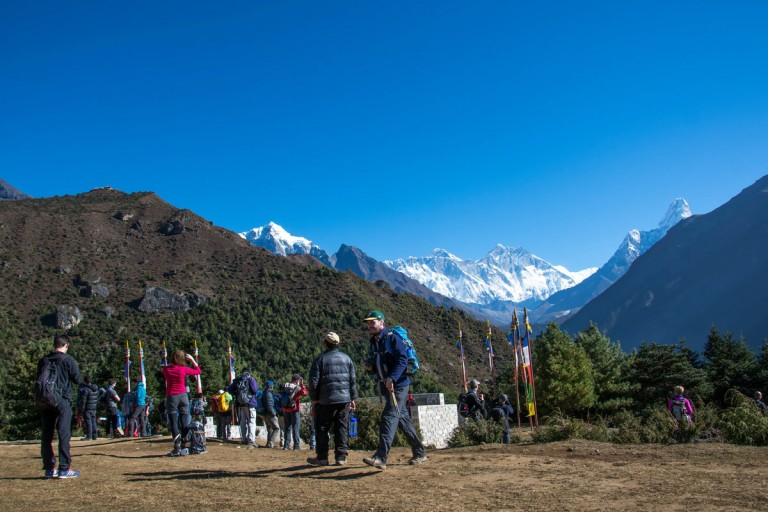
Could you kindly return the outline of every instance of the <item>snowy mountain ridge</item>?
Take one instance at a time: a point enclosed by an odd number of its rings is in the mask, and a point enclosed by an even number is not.
[[[486,305],[499,300],[505,301],[522,302],[532,299],[540,301],[560,290],[574,286],[588,277],[598,269],[592,268],[572,272],[561,266],[554,266],[523,248],[509,247],[499,244],[485,256],[477,260],[463,260],[443,249],[437,248],[425,257],[411,257],[383,263],[422,283],[430,289],[448,297],[470,304]]]

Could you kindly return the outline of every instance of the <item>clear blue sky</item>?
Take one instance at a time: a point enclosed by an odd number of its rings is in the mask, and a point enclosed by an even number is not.
[[[729,2],[431,1],[344,2],[336,1],[117,2],[101,1],[2,2],[0,15],[0,178],[34,197],[81,193],[106,184],[127,192],[154,191],[171,204],[191,210],[230,230],[243,231],[272,221],[334,253],[341,243],[356,245],[377,259],[420,256],[440,246],[465,259],[481,257],[496,245],[521,246],[555,264],[574,270],[606,262],[630,228],[653,229],[674,197],[686,197],[695,213],[708,213],[768,172],[768,1]]]

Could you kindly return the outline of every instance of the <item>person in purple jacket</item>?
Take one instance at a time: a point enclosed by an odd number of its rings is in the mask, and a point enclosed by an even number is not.
[[[410,384],[410,379],[406,371],[408,359],[406,346],[401,337],[393,330],[385,329],[385,317],[381,311],[375,310],[369,313],[364,320],[371,336],[370,343],[370,357],[364,364],[367,371],[377,375],[380,386],[380,392],[386,397],[386,403],[379,422],[379,445],[374,456],[362,459],[365,464],[381,469],[386,469],[387,458],[399,425],[412,449],[412,458],[407,462],[412,465],[418,465],[427,460],[424,447],[415,430],[406,409],[407,398]]]

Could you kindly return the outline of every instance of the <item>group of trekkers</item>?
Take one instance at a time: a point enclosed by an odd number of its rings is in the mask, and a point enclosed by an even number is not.
[[[315,448],[315,456],[307,459],[308,465],[329,466],[330,436],[334,439],[334,463],[339,466],[347,463],[350,414],[355,410],[358,397],[355,366],[349,356],[340,350],[341,339],[334,331],[323,336],[324,351],[312,362],[307,383],[298,372],[278,391],[270,380],[262,391],[246,367],[228,388],[210,397],[218,422],[217,435],[223,439],[228,439],[232,405],[237,409],[242,443],[256,447],[256,417],[262,414],[267,427],[267,447],[300,450],[300,399],[308,394],[312,405],[310,448]],[[122,409],[127,419],[126,435],[138,436],[148,434],[147,413],[152,401],[139,379],[135,392],[121,399],[114,388],[116,381],[112,378],[104,389],[81,377],[77,361],[67,354],[71,342],[65,334],[54,337],[54,350],[39,360],[35,390],[35,395],[42,419],[41,454],[45,478],[76,478],[80,473],[72,469],[70,450],[72,415],[72,383],[79,385],[77,408],[83,420],[84,440],[97,439],[96,406],[103,399],[107,410],[106,428],[108,437],[120,437],[118,406],[127,402],[131,405]],[[385,314],[375,309],[366,315],[364,321],[371,336],[369,356],[362,366],[377,379],[385,404],[379,422],[379,444],[373,456],[363,458],[363,463],[381,470],[386,469],[387,459],[398,427],[403,431],[412,451],[409,465],[419,465],[427,460],[425,449],[412,424],[407,407],[413,403],[409,394],[414,357],[413,348],[403,330],[385,328]],[[200,375],[201,369],[193,356],[175,349],[162,369],[166,388],[163,415],[169,425],[173,447],[168,456],[184,456],[191,452],[186,446],[196,425],[193,416],[202,415],[205,401],[200,393],[191,403],[185,379]],[[58,462],[53,450],[54,430],[58,435]]]
[[[333,331],[323,336],[324,351],[312,362],[306,383],[298,372],[278,390],[270,380],[262,391],[246,367],[226,390],[222,389],[211,397],[211,405],[218,422],[217,437],[229,439],[233,406],[237,411],[242,443],[256,447],[256,417],[262,416],[267,427],[267,448],[300,449],[301,398],[308,395],[312,406],[310,445],[316,455],[307,459],[308,465],[329,466],[330,436],[334,439],[334,464],[347,464],[350,415],[355,409],[358,397],[355,366],[349,356],[340,350],[341,338]],[[120,398],[114,388],[116,381],[111,378],[106,388],[98,388],[88,377],[82,378],[77,362],[68,353],[70,341],[66,335],[54,336],[53,350],[39,361],[34,393],[42,421],[41,454],[45,478],[76,478],[80,473],[71,468],[72,383],[79,385],[77,411],[82,418],[86,441],[97,439],[96,412],[98,403],[103,399],[107,410],[106,428],[108,437],[120,437],[118,408],[121,404],[127,423],[126,434],[133,436],[148,435],[150,430],[146,418],[152,403],[140,378],[136,383],[135,391]],[[370,335],[369,355],[363,365],[366,371],[375,376],[385,403],[379,422],[379,442],[375,453],[362,459],[363,463],[382,470],[386,469],[388,457],[398,427],[402,430],[411,448],[410,465],[419,465],[427,460],[425,449],[411,422],[409,407],[413,402],[409,393],[411,377],[419,365],[413,347],[404,330],[386,328],[384,313],[374,309],[363,318]],[[191,403],[185,379],[200,375],[201,370],[194,357],[176,349],[162,368],[166,389],[162,415],[170,428],[173,447],[168,456],[184,456],[191,452],[185,444],[192,442],[193,453],[205,453],[205,438],[203,425],[192,417],[204,417],[206,402],[200,393]],[[487,407],[478,381],[473,379],[459,403],[459,415],[471,419],[488,418],[489,414],[504,425],[503,443],[510,443],[509,418],[515,413],[506,395],[501,394]],[[681,386],[677,386],[667,408],[681,425],[692,424],[694,411]],[[762,412],[767,410],[758,391],[754,400]],[[53,450],[54,430],[58,435],[58,462]],[[197,439],[202,447],[193,445]]]
[[[105,434],[108,438],[127,437],[148,437],[151,432],[151,426],[148,420],[148,415],[152,408],[153,398],[147,394],[145,385],[140,378],[136,379],[134,390],[128,391],[121,398],[115,390],[116,380],[110,379],[107,385],[101,388],[91,381],[90,376],[85,376],[79,387],[76,405],[76,424],[83,427],[84,436],[81,440],[98,440],[98,406],[103,403],[105,408]]]

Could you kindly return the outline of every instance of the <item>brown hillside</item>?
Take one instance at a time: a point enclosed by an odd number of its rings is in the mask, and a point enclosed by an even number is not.
[[[244,361],[258,361],[262,368],[298,363],[264,357],[265,352],[284,350],[307,353],[298,360],[305,365],[317,347],[317,341],[324,330],[336,329],[344,340],[354,343],[348,350],[360,355],[367,336],[359,318],[370,308],[384,309],[392,325],[402,322],[416,342],[426,372],[456,390],[460,381],[455,348],[456,324],[460,320],[464,328],[470,375],[487,375],[487,359],[482,349],[483,325],[457,311],[436,308],[421,299],[366,282],[349,272],[340,273],[317,264],[312,258],[280,258],[251,245],[232,232],[216,226],[188,210],[177,209],[152,193],[127,194],[107,187],[78,195],[0,203],[0,312],[13,339],[0,340],[0,348],[31,339],[47,338],[54,333],[53,312],[60,303],[78,306],[85,319],[71,333],[80,336],[84,347],[107,343],[116,346],[128,340],[144,339],[147,347],[155,350],[172,326],[177,337],[182,327],[202,342],[220,348],[229,338]],[[137,308],[148,286],[158,286],[175,293],[197,294],[210,304],[181,314],[140,312]],[[108,297],[90,296],[90,286],[96,284],[106,286]],[[81,352],[77,355],[93,368],[93,357]],[[248,312],[243,313],[245,300],[251,301]]]

